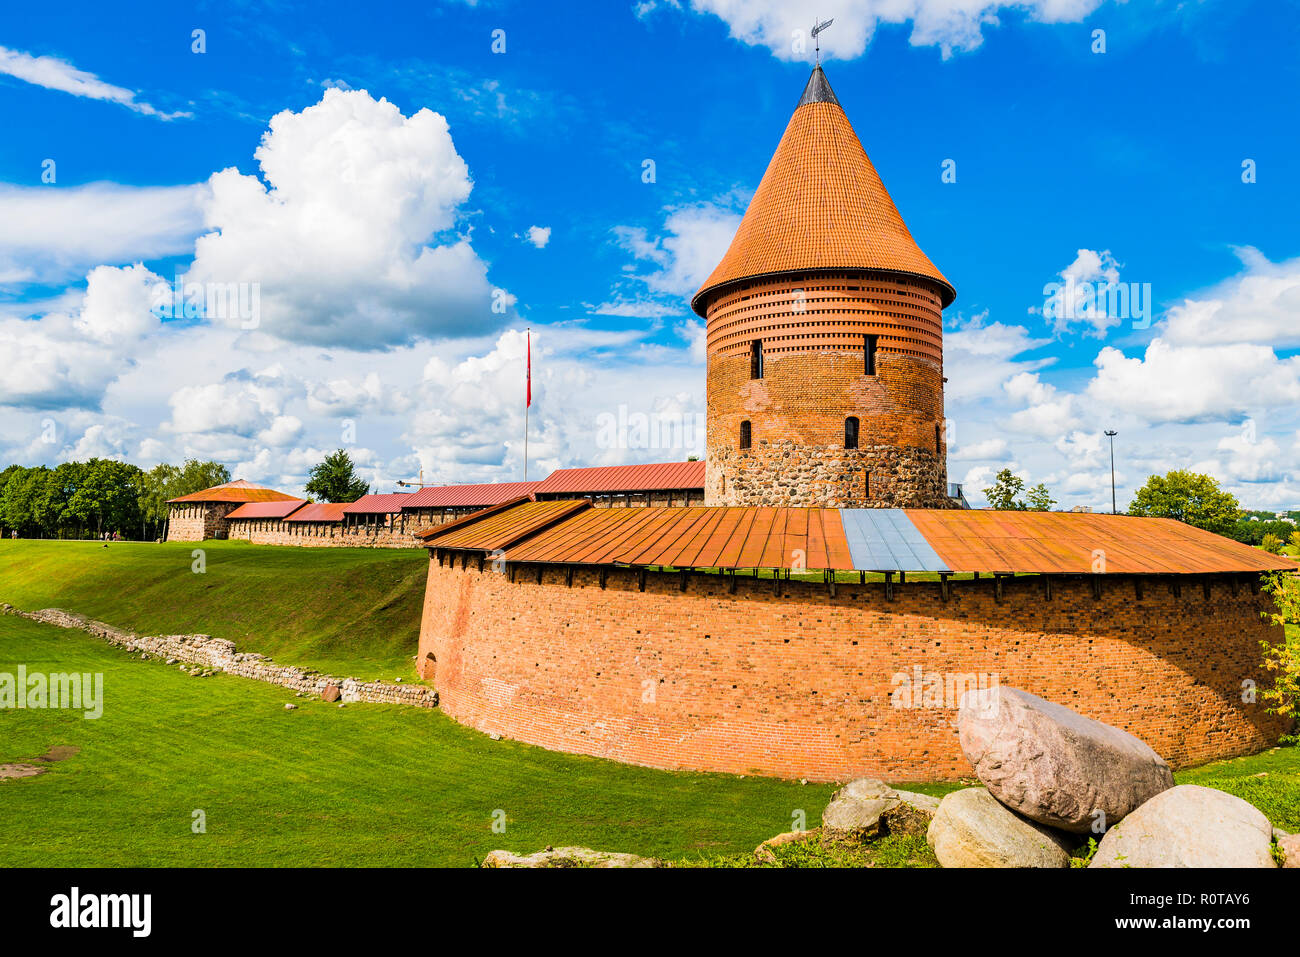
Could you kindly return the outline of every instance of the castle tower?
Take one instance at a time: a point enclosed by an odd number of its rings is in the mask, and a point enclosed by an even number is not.
[[[915,243],[819,66],[812,75],[725,256],[692,300],[692,308],[707,321],[707,504],[879,507],[948,507],[943,396],[942,310],[955,299],[955,290]]]

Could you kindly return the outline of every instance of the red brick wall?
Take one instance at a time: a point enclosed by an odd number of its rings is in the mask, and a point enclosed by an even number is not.
[[[1226,579],[1215,579],[1207,601],[1198,582],[1185,584],[1177,597],[1162,583],[1147,579],[1139,601],[1131,577],[1107,578],[1099,600],[1084,579],[1053,579],[1053,598],[1045,599],[1039,578],[1006,580],[1003,602],[995,599],[992,580],[951,583],[951,600],[943,603],[936,583],[908,583],[886,601],[883,584],[840,586],[832,599],[825,585],[785,582],[778,597],[772,580],[738,579],[736,595],[717,576],[692,576],[683,594],[678,576],[649,574],[642,594],[633,570],[611,570],[603,591],[593,569],[576,569],[569,588],[562,569],[550,569],[538,586],[535,565],[517,568],[515,582],[491,567],[440,567],[435,559],[429,569],[418,660],[422,676],[435,682],[444,711],[467,726],[542,746],[650,766],[837,780],[872,774],[896,781],[957,778],[972,773],[960,752],[951,707],[896,708],[891,704],[898,673],[986,674],[1137,734],[1177,767],[1257,751],[1276,742],[1283,723],[1239,699],[1243,678],[1259,681],[1259,639],[1281,640],[1281,632],[1259,619],[1264,599],[1242,584],[1233,596]]]

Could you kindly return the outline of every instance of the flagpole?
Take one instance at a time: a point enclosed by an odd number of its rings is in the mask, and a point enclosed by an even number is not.
[[[527,357],[525,421],[524,461],[523,480],[527,483],[528,457],[528,427],[529,409],[531,402],[531,355],[530,326],[526,330],[526,340]]]

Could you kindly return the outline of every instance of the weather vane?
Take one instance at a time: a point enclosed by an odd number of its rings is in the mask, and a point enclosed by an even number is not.
[[[815,41],[816,65],[820,66],[819,44],[818,35],[833,24],[833,18],[826,21],[818,23],[812,28],[811,34]]]

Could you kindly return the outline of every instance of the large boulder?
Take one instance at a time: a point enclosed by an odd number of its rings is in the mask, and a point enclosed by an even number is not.
[[[863,778],[854,780],[834,793],[822,816],[822,831],[828,839],[842,841],[862,841],[879,836],[883,833],[918,834],[924,833],[938,806],[938,799],[925,795],[896,790],[878,779]]]
[[[1098,846],[1090,867],[1168,868],[1173,867],[1234,867],[1267,868],[1276,866],[1271,854],[1272,828],[1266,816],[1246,801],[1221,791],[1196,785],[1179,785],[1156,795],[1107,832]]]
[[[1110,827],[1152,797],[1173,786],[1170,767],[1150,746],[1128,733],[1021,690],[1000,686],[963,694],[957,721],[960,746],[979,779],[1002,804],[1040,823],[1077,833]]]
[[[1284,834],[1276,838],[1276,844],[1283,858],[1283,868],[1300,868],[1300,834],[1289,835]]]
[[[548,848],[530,855],[521,855],[503,850],[493,850],[486,855],[481,866],[485,868],[651,868],[663,866],[659,860],[627,853],[598,851],[583,847],[570,847]]]
[[[1006,808],[984,788],[971,788],[951,793],[943,798],[927,832],[927,842],[944,868],[976,867],[1008,867],[1063,868],[1069,865],[1069,845],[1065,837]]]

